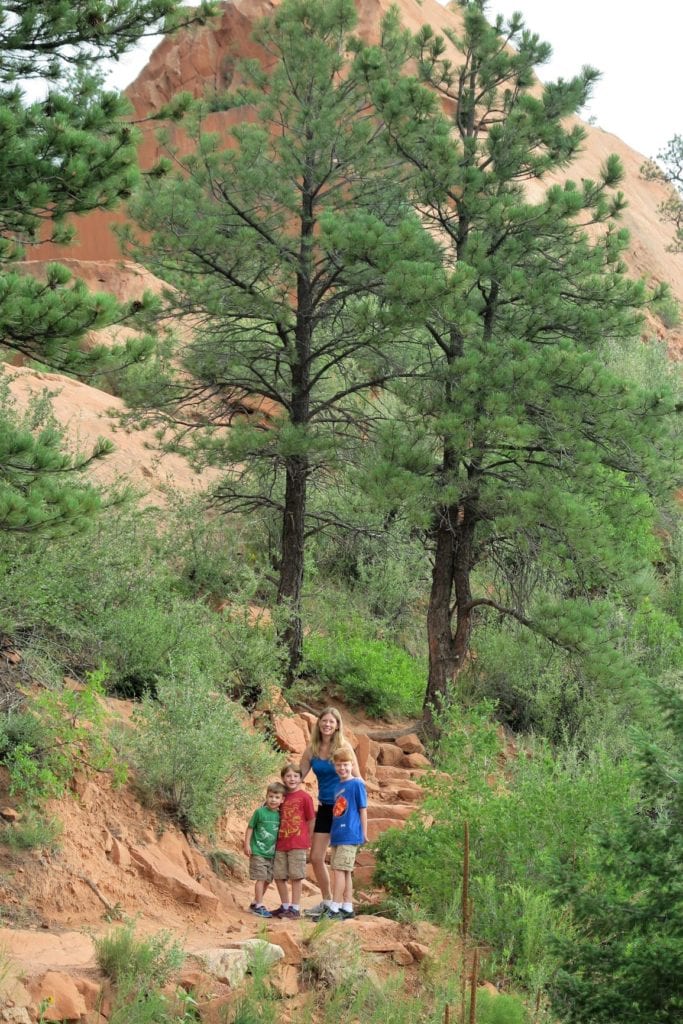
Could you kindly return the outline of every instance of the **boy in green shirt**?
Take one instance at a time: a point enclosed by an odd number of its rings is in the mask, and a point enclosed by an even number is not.
[[[263,903],[264,894],[273,877],[273,864],[277,837],[280,824],[280,806],[284,798],[285,788],[282,783],[275,782],[268,785],[265,803],[254,811],[246,829],[244,841],[244,852],[249,858],[249,878],[255,882],[254,900],[249,906],[250,911],[260,917],[268,918],[272,916]]]

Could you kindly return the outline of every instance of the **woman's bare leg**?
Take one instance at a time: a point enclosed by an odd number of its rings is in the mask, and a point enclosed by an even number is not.
[[[321,892],[322,900],[331,900],[331,891],[329,874],[325,860],[325,855],[329,845],[330,836],[329,833],[313,833],[310,858],[316,880]]]

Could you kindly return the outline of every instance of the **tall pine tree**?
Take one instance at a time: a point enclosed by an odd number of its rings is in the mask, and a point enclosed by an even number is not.
[[[127,318],[132,311],[104,293],[91,293],[64,268],[54,264],[40,280],[22,271],[20,262],[39,241],[69,242],[74,230],[68,218],[95,209],[110,209],[129,194],[136,179],[136,134],[129,121],[130,105],[120,94],[102,89],[100,70],[102,60],[116,59],[132,49],[142,37],[205,15],[211,8],[206,4],[184,17],[178,0],[54,0],[50,3],[24,0],[0,3],[0,351],[40,361],[54,369],[82,374],[104,365],[128,363],[140,357],[150,346],[144,341],[132,341],[114,354],[99,346],[85,355],[81,343],[86,332]],[[28,99],[32,80],[42,80],[42,99]]]
[[[101,60],[115,60],[133,48],[143,36],[207,15],[208,4],[184,16],[177,0],[54,0],[50,2],[0,2],[0,358],[34,360],[55,370],[82,376],[137,361],[151,350],[151,339],[139,335],[121,346],[83,346],[84,337],[89,331],[131,318],[140,303],[120,304],[112,295],[91,292],[61,264],[50,264],[42,275],[33,276],[22,264],[34,246],[47,240],[66,245],[74,235],[73,216],[97,209],[109,209],[128,196],[137,178],[136,133],[129,121],[130,105],[119,93],[103,91],[100,74]],[[102,505],[102,495],[80,476],[88,464],[106,455],[112,446],[100,440],[90,452],[76,457],[65,445],[62,433],[52,420],[17,415],[3,383],[0,453],[0,530],[20,533],[59,532],[83,528]]]
[[[309,489],[326,473],[339,472],[364,440],[375,413],[373,393],[406,368],[407,329],[441,282],[436,245],[405,201],[400,161],[382,146],[384,127],[368,101],[365,75],[357,73],[362,44],[352,37],[357,18],[353,0],[286,0],[254,33],[264,53],[263,63],[247,62],[226,97],[212,97],[212,105],[241,109],[239,123],[222,134],[203,132],[201,117],[194,127],[190,155],[173,154],[178,173],[148,178],[132,209],[150,241],[134,253],[175,288],[168,309],[190,323],[193,339],[176,354],[184,370],[163,389],[156,375],[148,381],[148,397],[184,435],[194,435],[195,451],[227,471],[211,495],[214,506],[226,512],[275,514],[281,523],[277,601],[286,610],[282,639],[288,650],[290,679],[295,675],[302,653],[301,601],[306,537],[311,530],[345,525],[320,507],[311,515]],[[434,112],[435,99],[419,89],[411,102],[427,117]]]
[[[393,432],[384,445],[387,479],[396,474],[398,454],[409,477],[422,479],[425,508],[431,509],[427,535],[433,566],[428,614],[429,678],[424,707],[428,722],[467,663],[473,626],[488,608],[581,655],[588,670],[623,678],[626,671],[605,633],[600,599],[637,567],[637,553],[629,546],[627,525],[639,516],[652,517],[647,494],[673,490],[674,466],[667,423],[675,405],[670,393],[628,383],[605,366],[604,344],[637,334],[646,295],[642,284],[629,278],[620,257],[628,238],[614,223],[625,200],[616,187],[621,173],[617,158],[608,158],[599,179],[550,185],[534,200],[528,188],[567,167],[585,138],[582,128],[568,120],[585,102],[597,74],[587,67],[575,78],[541,87],[533,68],[549,59],[550,48],[525,29],[520,15],[489,25],[483,0],[461,4],[462,32],[449,32],[447,41],[425,26],[414,41],[420,80],[433,88],[451,114],[452,134],[427,137],[396,99],[397,90],[411,88],[382,74],[379,52],[367,56],[367,76],[401,158],[410,160],[421,177],[421,214],[443,246],[443,267],[450,280],[448,300],[426,320],[424,339],[429,371],[402,393],[408,441]],[[541,562],[552,581],[543,602],[510,586],[517,569],[532,559]],[[385,24],[385,38],[402,36],[393,15]],[[458,53],[456,61],[447,58],[448,40]]]

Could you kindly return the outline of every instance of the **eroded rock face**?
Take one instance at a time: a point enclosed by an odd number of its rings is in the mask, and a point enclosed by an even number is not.
[[[195,904],[203,910],[211,912],[217,910],[219,902],[218,898],[162,852],[158,847],[131,846],[130,853],[133,864],[156,885],[168,892],[180,902]]]

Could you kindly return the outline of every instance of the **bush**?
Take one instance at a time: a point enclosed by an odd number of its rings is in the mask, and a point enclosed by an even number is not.
[[[525,1006],[517,996],[503,994],[495,995],[483,989],[478,992],[476,1004],[476,1018],[477,1024],[529,1024],[529,1014]]]
[[[61,823],[56,818],[47,818],[30,809],[24,813],[19,821],[12,825],[3,826],[0,830],[0,842],[15,850],[41,849],[54,852],[59,846],[59,840],[63,831]]]
[[[566,747],[554,756],[546,745],[539,743],[531,753],[506,754],[504,777],[498,768],[503,746],[488,718],[491,709],[484,706],[459,719],[455,711],[445,725],[439,766],[444,770],[432,779],[424,806],[426,817],[410,822],[399,832],[382,834],[377,843],[377,881],[393,892],[412,897],[435,919],[455,924],[460,920],[464,823],[468,822],[470,838],[470,893],[474,907],[472,934],[492,949],[492,969],[500,969],[537,992],[554,966],[547,953],[553,931],[567,932],[567,917],[562,907],[552,906],[548,896],[564,868],[589,871],[598,847],[597,828],[609,828],[616,814],[633,803],[633,766],[615,762],[611,756],[599,751],[585,757]]]
[[[0,760],[9,770],[10,792],[34,803],[62,794],[72,776],[76,763],[82,760],[84,748],[88,750],[88,764],[101,770],[108,769],[112,764],[112,751],[104,724],[104,713],[100,700],[107,669],[104,665],[99,672],[89,673],[85,685],[75,689],[64,687],[57,691],[43,691],[31,699],[29,711],[8,714],[0,717]]]
[[[172,674],[183,676],[196,671],[216,688],[236,693],[265,690],[281,677],[281,661],[273,628],[252,629],[238,593],[233,614],[216,615],[203,601],[188,596],[186,583],[173,572],[182,555],[176,543],[175,560],[155,514],[148,510],[102,516],[86,547],[64,538],[47,546],[40,542],[25,544],[0,536],[0,628],[17,639],[33,677],[53,687],[65,672],[79,676],[105,659],[111,668],[107,684],[109,692],[131,698],[154,692],[157,679]]]
[[[192,833],[209,831],[228,808],[243,806],[260,794],[265,779],[276,769],[276,754],[246,727],[238,707],[211,688],[208,682],[196,674],[191,680],[172,678],[158,680],[157,699],[145,698],[136,716],[136,728],[125,742],[137,774],[136,781],[145,796],[162,807],[183,829]]]
[[[395,644],[340,629],[331,636],[310,636],[307,641],[303,671],[338,693],[341,699],[352,706],[361,707],[370,715],[384,717],[392,715],[419,715],[426,686],[426,665],[423,659],[414,658]]]
[[[635,806],[619,810],[609,829],[603,827],[595,862],[565,872],[555,897],[570,904],[576,931],[571,937],[560,936],[557,943],[559,966],[550,991],[553,1013],[568,1024],[610,1024],[614,1021],[627,1021],[631,1024],[677,1024],[683,1011],[683,902],[681,898],[683,873],[683,695],[663,687],[656,696],[668,731],[659,743],[648,731],[637,738],[639,801]]]
[[[126,979],[147,990],[165,986],[173,973],[181,967],[184,961],[184,954],[181,948],[166,931],[146,939],[138,939],[135,935],[135,924],[130,922],[94,941],[97,962],[103,973],[116,984]]]

